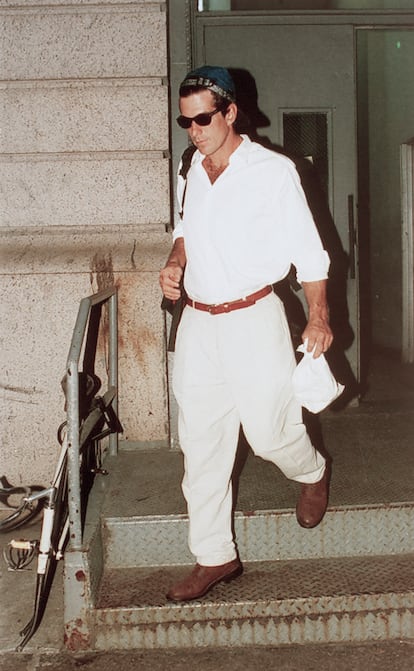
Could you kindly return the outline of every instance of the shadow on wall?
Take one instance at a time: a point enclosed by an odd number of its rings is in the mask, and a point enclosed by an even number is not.
[[[328,284],[328,299],[330,311],[330,322],[334,335],[334,343],[326,355],[329,364],[337,380],[345,385],[345,392],[330,408],[338,411],[360,394],[360,388],[345,354],[351,345],[355,337],[349,321],[349,312],[347,302],[347,282],[349,259],[342,246],[341,241],[329,209],[327,198],[322,188],[318,173],[311,161],[301,156],[291,154],[282,147],[271,142],[269,138],[258,134],[258,129],[269,127],[270,121],[258,107],[258,93],[254,78],[247,70],[228,68],[235,82],[239,112],[236,127],[238,132],[247,134],[251,139],[274,151],[288,156],[296,165],[309,206],[311,210],[323,244],[331,259]],[[301,286],[296,281],[294,267],[287,278],[275,286],[275,291],[284,303],[295,348],[301,341],[301,336],[306,324],[306,315],[302,303],[297,294]]]

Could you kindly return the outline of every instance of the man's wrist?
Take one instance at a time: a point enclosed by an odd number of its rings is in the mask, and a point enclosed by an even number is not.
[[[165,267],[167,267],[166,268],[171,266],[176,267],[181,267],[180,263],[175,259],[172,259],[168,260]]]
[[[309,319],[320,319],[325,321],[329,321],[329,308],[325,305],[318,304],[314,304],[309,307]]]

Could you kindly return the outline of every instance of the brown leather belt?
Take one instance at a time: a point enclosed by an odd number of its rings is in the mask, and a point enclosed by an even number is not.
[[[220,304],[206,304],[196,301],[195,301],[188,297],[186,299],[186,304],[198,310],[205,311],[213,315],[221,314],[248,307],[255,304],[260,299],[264,297],[273,291],[272,286],[268,285],[260,290],[243,298]]]

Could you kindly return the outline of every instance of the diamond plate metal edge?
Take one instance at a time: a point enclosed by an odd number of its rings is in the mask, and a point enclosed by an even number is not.
[[[403,606],[397,609],[387,610],[380,608],[374,611],[369,610],[332,612],[320,614],[256,618],[251,616],[245,619],[231,620],[223,618],[204,622],[182,623],[168,623],[137,626],[133,622],[124,620],[122,624],[113,621],[109,624],[96,626],[96,634],[95,645],[96,649],[162,648],[224,646],[237,647],[249,645],[276,645],[310,643],[328,643],[350,641],[385,640],[396,638],[411,638],[414,630],[414,609]]]
[[[259,512],[248,514],[235,513],[236,540],[242,561],[264,561],[331,557],[393,554],[414,552],[414,506],[404,504],[400,505],[353,508],[329,510],[321,524],[314,529],[303,529],[297,524],[294,512]],[[177,516],[111,519],[104,520],[104,531],[107,563],[108,567],[153,566],[190,564],[194,561],[187,548],[188,521],[185,515]]]

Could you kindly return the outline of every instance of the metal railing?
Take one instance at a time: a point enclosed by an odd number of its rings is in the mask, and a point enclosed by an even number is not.
[[[108,351],[108,387],[118,388],[118,339],[117,316],[117,291],[115,287],[111,287],[81,300],[66,363],[67,393],[68,486],[69,530],[71,549],[78,550],[82,549],[81,494],[80,471],[80,450],[79,435],[80,431],[79,402],[79,365],[82,349],[85,342],[85,337],[91,329],[99,329],[101,318],[100,314],[97,323],[91,320],[92,308],[108,303],[109,334]],[[118,433],[111,433],[109,437],[109,451],[110,455],[116,455],[118,450]],[[117,415],[118,398],[116,394],[112,405]]]

